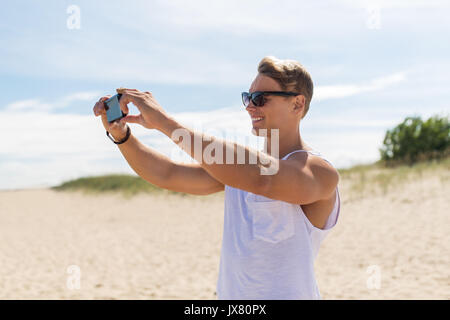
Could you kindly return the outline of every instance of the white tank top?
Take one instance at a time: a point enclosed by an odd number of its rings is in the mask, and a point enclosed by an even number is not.
[[[218,278],[216,290],[218,299],[238,299],[242,300],[259,299],[271,300],[282,299],[321,299],[314,273],[314,260],[317,255],[320,244],[326,235],[337,222],[340,209],[340,198],[336,187],[336,202],[323,230],[313,226],[302,210],[301,206],[282,201],[272,199],[225,185],[225,204],[223,236]],[[296,152],[305,152],[322,157],[318,152],[302,150],[296,150],[284,156],[281,160],[285,160],[292,154]]]

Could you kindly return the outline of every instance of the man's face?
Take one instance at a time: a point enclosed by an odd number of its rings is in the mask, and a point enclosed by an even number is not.
[[[297,120],[296,113],[291,112],[295,103],[295,97],[286,97],[270,95],[263,96],[266,101],[264,105],[260,107],[255,107],[252,101],[246,108],[251,118],[253,128],[252,133],[258,136],[263,134],[259,134],[259,129],[267,129],[267,134],[270,135],[270,129],[280,129],[283,127],[295,125]],[[257,91],[283,91],[280,85],[273,79],[267,76],[260,74],[258,74],[252,83],[248,93],[251,93]]]

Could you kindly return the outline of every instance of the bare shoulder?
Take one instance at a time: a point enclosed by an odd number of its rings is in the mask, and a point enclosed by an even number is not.
[[[322,158],[322,157],[305,152],[297,152],[289,157],[288,160],[294,161],[301,167],[310,172],[310,173],[323,187],[329,191],[325,196],[324,194],[324,199],[328,199],[333,196],[333,192],[339,180],[339,174],[336,168],[332,166],[329,162]]]
[[[321,186],[322,191],[322,195],[321,199],[311,203],[301,205],[303,211],[310,222],[316,227],[322,229],[325,225],[328,218],[333,209],[336,198],[336,189],[339,179],[339,173],[332,165],[321,157],[304,152],[293,154],[289,159],[297,162],[300,165],[304,166]]]
[[[295,153],[291,156],[287,158],[283,157],[283,161],[279,161],[279,166],[276,174],[262,176],[260,185],[259,194],[272,199],[279,200],[294,204],[310,204],[329,197],[336,187],[338,180],[338,175],[336,170],[324,160],[317,156],[308,154],[304,153]]]

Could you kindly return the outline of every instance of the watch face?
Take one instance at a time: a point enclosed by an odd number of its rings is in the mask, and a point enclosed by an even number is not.
[[[117,94],[105,101],[106,107],[107,120],[111,123],[112,122],[120,119],[124,117],[126,115],[120,110],[119,100],[121,96],[121,94]]]

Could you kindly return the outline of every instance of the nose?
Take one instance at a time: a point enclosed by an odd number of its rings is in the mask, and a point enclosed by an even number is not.
[[[251,114],[251,113],[256,111],[256,107],[253,106],[252,107],[250,103],[246,108],[245,108],[248,113]]]

